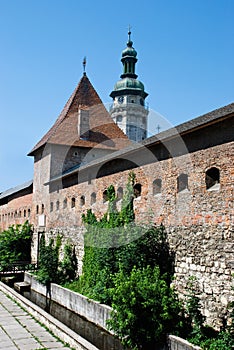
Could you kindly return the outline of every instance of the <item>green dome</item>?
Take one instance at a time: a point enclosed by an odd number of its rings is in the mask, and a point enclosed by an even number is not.
[[[127,77],[120,80],[115,84],[114,89],[115,91],[119,90],[132,89],[136,89],[144,91],[144,87],[143,83],[136,79],[128,77]]]
[[[130,56],[135,57],[137,56],[137,51],[132,47],[132,43],[131,41],[127,43],[127,47],[122,51],[122,57]]]

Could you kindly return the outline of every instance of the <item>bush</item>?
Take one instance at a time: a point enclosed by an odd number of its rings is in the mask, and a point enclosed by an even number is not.
[[[128,276],[121,270],[113,277],[114,287],[108,291],[111,295],[113,311],[111,320],[108,321],[109,328],[114,331],[117,336],[122,340],[123,344],[132,348],[137,349],[152,350],[165,343],[167,333],[173,332],[174,334],[182,326],[180,314],[180,305],[174,292],[168,285],[164,277],[160,273],[158,266],[152,267],[148,266],[143,268],[133,268],[129,276]]]

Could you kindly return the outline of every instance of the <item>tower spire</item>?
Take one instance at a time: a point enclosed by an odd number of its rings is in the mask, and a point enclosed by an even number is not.
[[[131,140],[137,142],[141,141],[147,137],[148,110],[145,107],[145,99],[148,94],[144,89],[143,83],[137,79],[137,75],[135,73],[135,67],[137,60],[137,53],[133,46],[133,43],[131,39],[131,28],[129,25],[128,32],[128,38],[127,47],[122,52],[122,56],[121,61],[123,65],[123,73],[120,80],[116,83],[113,90],[110,95],[113,99],[113,104],[110,111],[110,114],[112,118],[117,124]]]
[[[83,75],[86,75],[86,62],[87,64],[86,60],[86,56],[84,56],[83,63]]]

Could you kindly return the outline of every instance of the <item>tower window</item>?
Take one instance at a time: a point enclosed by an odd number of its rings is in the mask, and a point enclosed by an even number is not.
[[[122,122],[122,115],[118,115],[116,118],[117,123]]]
[[[60,204],[58,200],[56,203],[56,210],[60,210],[59,209]]]
[[[218,168],[214,167],[211,168],[206,171],[205,181],[206,183],[206,189],[215,190],[219,190],[220,186],[220,172]]]

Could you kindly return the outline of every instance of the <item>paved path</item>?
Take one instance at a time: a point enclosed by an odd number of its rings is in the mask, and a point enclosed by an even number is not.
[[[66,346],[54,336],[52,335],[42,326],[28,313],[25,311],[12,300],[9,298],[0,290],[0,350],[37,350],[41,349],[48,350],[46,349],[55,350],[66,350],[71,348]]]

